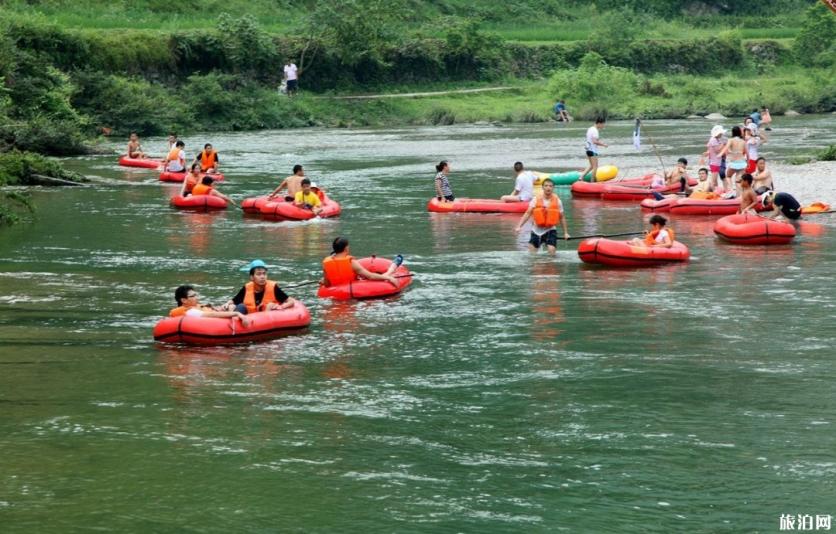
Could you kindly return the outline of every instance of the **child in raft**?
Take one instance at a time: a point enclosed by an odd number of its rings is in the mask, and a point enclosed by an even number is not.
[[[233,205],[237,206],[234,200],[214,189],[212,185],[215,180],[210,176],[204,176],[199,184],[194,186],[191,193],[193,196],[206,195],[216,196],[228,202]]]
[[[211,306],[200,304],[197,293],[191,285],[181,285],[175,291],[175,299],[178,306],[169,312],[169,317],[178,317],[183,316],[198,317],[221,318],[236,318],[240,320],[243,326],[248,326],[248,321],[244,315],[236,311],[221,311]]]
[[[448,174],[450,169],[448,161],[442,161],[435,167],[437,172],[435,179],[436,197],[439,202],[451,202],[455,200],[448,178]]]
[[[649,222],[651,226],[651,230],[645,234],[644,239],[635,238],[628,241],[627,243],[633,246],[637,246],[651,248],[657,247],[664,248],[672,248],[674,240],[674,234],[673,230],[664,228],[667,222],[663,216],[656,214],[650,218]]]
[[[752,186],[753,178],[751,174],[745,173],[742,177],[740,182],[741,190],[740,207],[737,213],[755,212],[755,207],[761,200],[755,192]]]

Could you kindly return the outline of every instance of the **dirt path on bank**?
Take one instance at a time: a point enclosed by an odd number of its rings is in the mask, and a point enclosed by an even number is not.
[[[495,87],[441,91],[431,92],[417,92],[409,93],[387,94],[347,96],[321,97],[316,97],[319,98],[350,100],[376,99],[389,98],[406,98],[460,94],[487,92],[503,91],[515,88],[511,86],[503,86],[501,87]]]

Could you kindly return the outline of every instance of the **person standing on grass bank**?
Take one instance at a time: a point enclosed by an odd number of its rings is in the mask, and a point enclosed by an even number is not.
[[[436,167],[437,173],[435,177],[436,199],[441,202],[451,202],[455,200],[448,178],[448,174],[450,170],[449,163],[446,161],[441,161]]]
[[[526,171],[522,162],[517,161],[514,165],[514,170],[516,173],[515,187],[511,194],[500,197],[500,200],[504,202],[511,202],[530,201],[533,197],[534,183],[537,178],[535,174],[530,171]]]
[[[298,69],[292,59],[288,59],[286,64],[284,66],[284,77],[287,83],[287,93],[288,97],[293,97],[298,88]]]
[[[138,136],[136,132],[131,132],[129,138],[126,154],[128,158],[135,159],[142,159],[146,158],[146,154],[142,150],[140,142]]]
[[[591,171],[592,179],[594,182],[598,167],[598,147],[607,147],[608,145],[600,141],[600,130],[604,128],[605,124],[605,119],[601,117],[597,117],[594,125],[589,128],[586,133],[585,149],[589,164],[586,168],[582,170],[579,180],[583,180],[587,173]]]
[[[531,200],[527,210],[516,227],[516,231],[520,232],[524,224],[533,216],[534,222],[532,226],[529,244],[529,250],[534,253],[545,244],[549,253],[553,255],[556,253],[557,237],[557,222],[561,223],[565,241],[570,238],[561,200],[554,192],[554,182],[550,179],[545,179],[542,184],[543,195]]]
[[[302,190],[301,182],[305,177],[304,169],[302,165],[297,164],[292,168],[293,174],[286,177],[272,193],[267,198],[271,200],[278,196],[280,191],[286,188],[287,192],[286,196],[284,197],[285,201],[294,202],[296,194]]]

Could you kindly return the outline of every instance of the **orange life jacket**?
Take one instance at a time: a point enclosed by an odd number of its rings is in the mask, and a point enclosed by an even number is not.
[[[192,189],[192,195],[207,195],[211,193],[212,187],[201,183],[196,185]]]
[[[645,243],[648,245],[652,245],[656,244],[656,237],[661,233],[662,229],[658,230],[655,230],[647,234],[645,238]],[[672,228],[667,228],[667,231],[672,244],[675,240],[675,234]]]
[[[552,200],[548,208],[544,207],[543,197],[538,197],[533,211],[532,213],[534,221],[539,227],[551,227],[556,225],[560,220],[560,211],[558,204],[557,197],[553,195]]]
[[[207,154],[206,149],[200,153],[201,167],[203,171],[205,171],[216,166],[217,154],[214,150]]]
[[[255,292],[255,285],[252,281],[245,284],[245,290],[246,290],[243,302],[249,313],[254,313],[258,311],[264,311],[269,303],[276,303],[275,294],[276,282],[267,280],[263,296],[260,304],[256,307]]]
[[[357,276],[352,267],[352,263],[353,257],[348,256],[337,258],[333,256],[329,256],[323,260],[322,264],[326,279],[330,285],[337,285],[349,283],[357,279]]]
[[[185,177],[186,183],[185,192],[192,192],[194,188],[198,183],[199,179],[199,176],[195,176],[188,172]]]
[[[169,317],[179,317],[185,315],[189,308],[183,306],[179,306],[179,307],[172,309],[169,313]]]
[[[166,159],[169,161],[178,161],[180,158],[180,150],[182,150],[178,147],[173,147],[170,151]]]

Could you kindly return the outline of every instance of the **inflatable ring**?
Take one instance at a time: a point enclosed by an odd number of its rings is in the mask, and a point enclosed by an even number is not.
[[[170,202],[171,206],[179,209],[183,209],[205,211],[227,209],[227,201],[222,198],[212,195],[190,195],[183,197],[178,195],[172,198]]]
[[[789,244],[796,235],[796,229],[789,223],[778,221],[765,217],[746,213],[726,216],[720,219],[715,223],[714,232],[720,238],[732,243],[746,245],[766,245]]]

